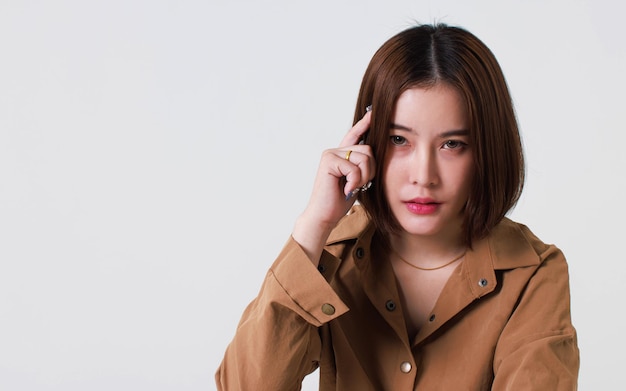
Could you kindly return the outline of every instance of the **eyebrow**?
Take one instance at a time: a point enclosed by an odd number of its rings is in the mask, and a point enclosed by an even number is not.
[[[456,136],[465,136],[469,135],[469,130],[465,129],[457,129],[455,130],[451,130],[440,133],[438,136],[443,138],[447,137]],[[392,129],[411,132],[417,133],[412,128],[397,124],[393,123],[391,125],[391,129]]]

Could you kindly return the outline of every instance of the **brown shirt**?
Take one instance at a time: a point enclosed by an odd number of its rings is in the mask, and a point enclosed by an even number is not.
[[[331,234],[317,270],[294,239],[290,239],[268,272],[258,296],[245,310],[235,335],[216,374],[217,390],[299,390],[303,377],[320,367],[320,391],[414,390],[575,390],[577,386],[579,355],[575,330],[571,323],[568,269],[564,256],[556,247],[542,243],[524,226],[505,219],[484,239],[477,241],[447,282],[427,323],[411,341],[408,336],[395,277],[386,256],[377,254],[372,245],[374,229],[361,207],[356,206],[338,225]]]

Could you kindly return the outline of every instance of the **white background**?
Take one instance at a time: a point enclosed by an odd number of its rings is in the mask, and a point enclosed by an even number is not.
[[[307,201],[321,151],[337,144],[350,125],[360,80],[372,54],[389,37],[417,22],[441,21],[469,28],[493,50],[505,71],[516,105],[528,159],[528,187],[511,217],[528,225],[539,237],[562,248],[570,263],[573,319],[578,330],[581,355],[580,390],[615,390],[623,376],[623,302],[626,295],[626,272],[624,248],[626,142],[624,121],[626,53],[622,5],[607,0],[517,1],[231,1],[132,0],[86,1],[0,1],[0,390],[213,390],[213,376],[244,308],[256,294],[267,269],[287,239],[295,219]],[[303,388],[314,390],[315,374]]]

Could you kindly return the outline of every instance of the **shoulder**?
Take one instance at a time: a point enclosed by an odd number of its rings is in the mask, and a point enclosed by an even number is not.
[[[540,239],[525,225],[514,221],[508,218],[504,218],[499,224],[495,226],[488,236],[480,242],[488,247],[495,269],[509,269],[518,267],[539,265],[552,255],[561,254],[560,250],[555,245],[545,243]]]

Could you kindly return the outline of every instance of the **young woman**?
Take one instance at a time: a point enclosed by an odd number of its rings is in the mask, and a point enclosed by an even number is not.
[[[502,72],[490,49],[465,29],[443,25],[421,25],[404,31],[387,41],[375,54],[365,74],[357,102],[354,125],[337,148],[324,151],[309,204],[297,220],[291,237],[267,274],[257,298],[247,307],[216,376],[218,390],[298,390],[305,375],[320,368],[320,390],[576,390],[579,362],[576,334],[570,318],[569,276],[564,256],[555,246],[544,244],[527,228],[504,217],[520,197],[524,179],[523,154],[512,101]]]

